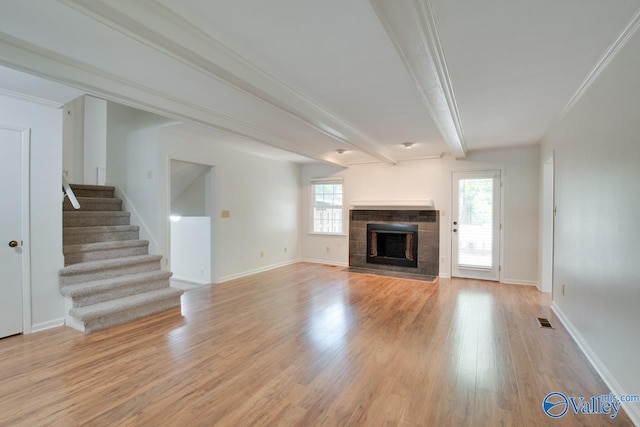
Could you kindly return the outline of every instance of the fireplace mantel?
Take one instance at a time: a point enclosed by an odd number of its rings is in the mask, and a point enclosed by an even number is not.
[[[386,201],[365,201],[361,200],[355,201],[351,201],[350,206],[350,210],[434,210],[434,204],[432,199],[423,199],[421,200],[408,200]]]

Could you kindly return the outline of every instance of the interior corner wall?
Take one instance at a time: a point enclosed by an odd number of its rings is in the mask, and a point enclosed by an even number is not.
[[[553,305],[596,366],[615,393],[637,393],[640,388],[640,370],[636,368],[640,345],[637,328],[640,323],[640,234],[637,227],[640,208],[640,121],[637,116],[640,108],[640,35],[636,32],[567,114],[548,133],[542,144],[542,162],[553,155],[555,171],[554,175],[556,215],[555,219]],[[638,404],[630,404],[626,407],[635,413],[635,423],[640,423],[640,409]]]
[[[404,161],[394,165],[380,163],[353,165],[342,171],[323,165],[302,165],[302,178],[303,214],[302,258],[312,261],[344,264],[348,263],[348,237],[332,237],[310,234],[310,199],[309,180],[313,178],[342,177],[344,184],[344,203],[347,210],[351,201],[362,200],[383,202],[388,201],[432,199],[441,216],[440,245],[440,275],[447,278],[451,273],[451,212],[452,172],[495,169],[502,169],[504,186],[503,246],[504,261],[502,268],[502,281],[517,284],[536,285],[538,281],[538,228],[539,146],[526,146],[516,148],[471,152],[465,160],[456,160],[449,156],[439,159]]]
[[[0,118],[5,123],[31,129],[30,161],[30,233],[31,271],[31,326],[35,330],[64,324],[64,301],[58,287],[58,270],[63,267],[62,242],[62,109],[54,108],[33,102],[0,96]],[[13,185],[10,183],[1,183],[0,185]]]
[[[107,102],[107,123],[106,178],[107,184],[116,186],[118,195],[124,199],[123,209],[131,212],[131,224],[140,226],[140,238],[150,241],[149,252],[153,254],[160,253],[157,246],[158,224],[158,171],[159,167],[158,144],[158,132],[161,127],[174,123],[173,120],[112,102]]]
[[[83,183],[89,185],[105,185],[101,181],[106,168],[107,156],[107,101],[90,96],[84,95],[83,133],[82,144],[83,145],[84,179]]]
[[[168,163],[170,159],[203,164],[213,166],[214,180],[214,216],[213,223],[214,245],[212,253],[215,275],[213,282],[224,281],[294,262],[299,259],[298,240],[298,194],[299,168],[297,164],[264,158],[238,151],[213,139],[189,138],[173,132],[169,128],[160,132],[160,139],[159,202],[160,222],[159,246],[162,255],[167,256],[169,237]],[[229,218],[221,218],[222,210],[229,211]]]
[[[63,124],[63,170],[69,183],[80,184],[84,184],[84,106],[85,96],[81,96],[64,105]]]

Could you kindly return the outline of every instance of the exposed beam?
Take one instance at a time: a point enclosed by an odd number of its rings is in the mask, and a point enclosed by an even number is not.
[[[61,2],[138,41],[208,76],[226,84],[286,113],[325,135],[341,143],[350,146],[386,163],[395,164],[396,160],[389,154],[383,145],[365,135],[353,126],[310,99],[296,91],[187,21],[172,10],[154,1],[142,1],[113,3],[100,0],[60,0]]]
[[[200,125],[254,140],[322,162],[344,167],[348,166],[336,155],[327,153],[309,146],[304,146],[284,139],[256,126],[168,95],[162,92],[122,78],[76,60],[40,47],[0,31],[0,64],[86,91],[91,94],[126,105],[177,120]]]
[[[463,128],[453,89],[429,0],[370,0],[371,3],[416,87],[428,112],[436,124],[451,153],[458,159],[465,157],[465,142]]]

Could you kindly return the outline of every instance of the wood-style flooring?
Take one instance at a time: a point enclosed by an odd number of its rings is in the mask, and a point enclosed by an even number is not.
[[[0,340],[0,426],[36,426],[339,426],[437,426],[632,425],[622,410],[614,420],[602,415],[574,415],[572,411],[556,421],[544,414],[541,401],[550,391],[588,397],[609,392],[549,307],[549,297],[532,287],[457,279],[429,283],[346,272],[341,268],[302,263],[185,293],[182,308],[88,335],[66,327]],[[536,322],[536,316],[548,317],[555,329],[541,329]]]

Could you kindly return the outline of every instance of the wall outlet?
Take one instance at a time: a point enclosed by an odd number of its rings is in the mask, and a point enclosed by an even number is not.
[[[446,261],[444,256],[442,257],[441,257],[440,261],[441,263],[445,263]]]
[[[264,251],[260,251],[260,258],[263,258],[264,256]]]
[[[147,177],[148,179],[152,179],[153,177],[153,172],[150,168],[148,171],[147,169]]]
[[[221,217],[224,218],[230,218],[230,211],[228,210],[222,210],[221,213]]]
[[[562,284],[561,291],[562,296],[566,295],[565,294],[565,286],[566,285]]]
[[[326,248],[326,253],[330,253],[330,248],[328,245]]]

